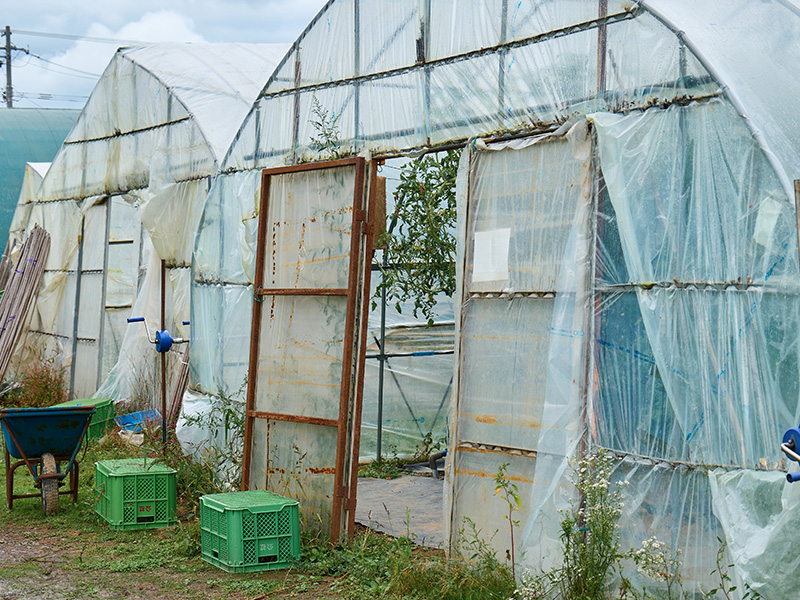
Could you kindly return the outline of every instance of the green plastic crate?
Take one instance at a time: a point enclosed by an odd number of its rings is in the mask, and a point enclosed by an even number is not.
[[[91,422],[87,431],[87,440],[99,439],[106,435],[110,431],[112,431],[115,426],[114,418],[106,420],[95,422],[93,418],[92,422]]]
[[[61,407],[94,406],[96,411],[91,420],[87,434],[87,439],[89,440],[102,438],[107,433],[109,426],[113,425],[113,420],[115,416],[115,411],[113,399],[76,399],[54,405]]]
[[[228,572],[242,572],[288,568],[300,559],[299,510],[298,502],[267,491],[246,491],[221,494],[205,495],[200,498],[201,508],[201,537],[202,559]]]
[[[95,462],[95,510],[109,525],[113,529],[122,530],[166,527],[176,524],[176,471],[170,468],[150,460],[145,464],[143,459],[118,459]]]

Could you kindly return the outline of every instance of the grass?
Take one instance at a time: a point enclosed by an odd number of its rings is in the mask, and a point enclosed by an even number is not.
[[[465,534],[463,553],[473,559],[447,558],[442,551],[417,547],[408,536],[396,539],[361,527],[351,542],[335,545],[311,532],[302,532],[302,561],[290,570],[236,574],[224,573],[200,559],[200,529],[191,486],[200,477],[185,465],[177,478],[185,493],[179,495],[179,524],[172,528],[128,531],[111,531],[94,511],[93,462],[100,460],[142,455],[142,450],[128,445],[111,436],[92,442],[81,464],[79,498],[77,505],[62,495],[59,514],[45,518],[38,498],[16,500],[13,512],[1,507],[0,539],[8,532],[54,550],[51,556],[0,565],[0,580],[29,588],[46,561],[62,581],[66,597],[84,598],[96,596],[100,590],[115,597],[125,596],[134,582],[141,596],[181,600],[185,598],[361,598],[461,600],[504,600],[513,594],[514,583],[507,565],[500,564],[475,532]],[[35,492],[29,472],[17,471],[15,490],[19,493],[24,489]],[[47,598],[32,588],[32,597]]]

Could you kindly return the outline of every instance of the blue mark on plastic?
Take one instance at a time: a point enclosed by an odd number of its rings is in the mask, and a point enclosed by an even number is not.
[[[581,330],[572,330],[560,329],[551,327],[551,334],[563,337],[572,338],[581,338],[585,337],[585,332]]]
[[[736,336],[730,349],[725,356],[726,359],[730,358],[731,353],[755,320],[755,314],[758,310],[759,304],[755,301],[751,303],[749,313],[743,325],[739,328]],[[717,375],[717,381],[719,382],[722,377],[727,371],[729,362],[726,360],[724,365]]]
[[[790,243],[786,242],[781,249],[785,252],[779,255],[776,260],[770,268],[767,273],[765,277],[765,281],[769,280],[773,273],[776,267],[785,261],[786,257],[786,251]]]
[[[704,423],[704,412],[702,412],[698,421],[690,432],[686,438],[687,443],[691,441],[697,434]]]

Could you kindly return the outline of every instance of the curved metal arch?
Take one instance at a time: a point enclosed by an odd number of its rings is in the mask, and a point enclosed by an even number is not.
[[[794,187],[783,166],[770,148],[764,135],[755,125],[748,116],[744,106],[736,94],[724,81],[720,76],[718,71],[688,35],[661,11],[650,6],[650,0],[634,0],[635,3],[651,15],[680,40],[717,83],[723,95],[731,104],[737,113],[745,122],[753,137],[777,176],[787,196],[787,200],[793,204],[794,192]],[[793,6],[787,6],[791,10],[800,16],[800,10]],[[777,1],[786,6],[786,0]]]

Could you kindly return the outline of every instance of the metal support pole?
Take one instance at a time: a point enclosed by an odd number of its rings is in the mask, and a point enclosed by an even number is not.
[[[6,82],[6,106],[9,108],[13,108],[13,94],[12,81],[11,58],[11,52],[12,48],[11,41],[11,31],[10,26],[6,25],[4,33],[5,37]]]
[[[361,59],[360,36],[361,23],[360,12],[360,0],[354,0],[354,50],[355,76],[361,75]],[[354,142],[358,148],[358,140],[361,132],[360,125],[361,113],[360,106],[360,85],[356,83],[354,91]],[[341,110],[344,111],[344,106]]]
[[[377,442],[376,459],[379,464],[381,460],[382,440],[383,404],[384,376],[384,371],[386,358],[385,351],[386,302],[386,292],[382,273],[381,306],[381,318],[380,333],[379,356],[378,400],[377,429]],[[386,246],[383,250],[382,264],[385,269],[388,265],[388,257]]]
[[[167,431],[166,422],[167,415],[166,398],[166,352],[160,352],[161,360],[161,401],[162,423],[162,444],[166,454]],[[166,301],[166,262],[163,258],[161,261],[161,331],[166,329],[165,307]]]
[[[104,361],[105,328],[106,312],[107,286],[108,281],[109,265],[109,256],[112,202],[112,197],[108,196],[105,202],[106,212],[103,255],[103,263],[101,295],[99,307],[99,326],[97,364],[97,376],[95,388],[99,388],[103,381],[104,371],[103,367]]]
[[[85,230],[85,215],[81,220],[80,236],[78,246],[75,300],[73,320],[72,343],[72,349],[69,392],[71,400],[75,398],[75,383],[77,358],[79,321],[81,309],[81,294],[84,244]]]

